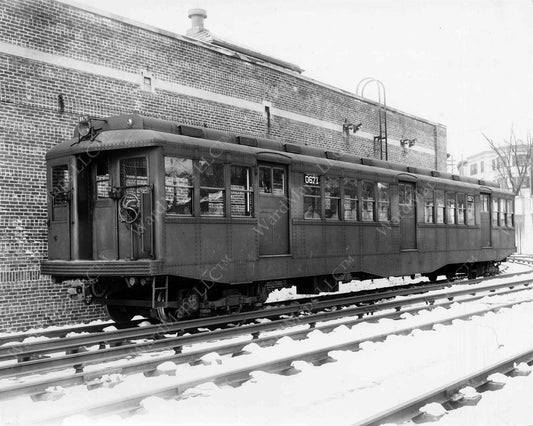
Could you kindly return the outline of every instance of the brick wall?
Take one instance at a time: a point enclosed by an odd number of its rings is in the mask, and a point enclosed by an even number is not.
[[[246,134],[269,137],[350,152],[365,156],[374,156],[372,136],[378,133],[378,107],[373,103],[270,64],[236,55],[226,50],[108,15],[103,15],[51,0],[3,0],[0,4],[0,204],[0,330],[56,324],[99,317],[102,310],[67,301],[64,287],[39,275],[39,262],[46,254],[46,198],[44,156],[47,150],[70,135],[79,116],[105,116],[131,112]],[[444,127],[390,108],[388,115],[389,160],[444,170],[446,161],[446,136]],[[363,122],[362,131],[345,139],[342,134],[342,123],[346,120],[353,123]],[[142,90],[142,71],[152,73],[154,90]],[[401,150],[398,140],[404,137],[417,139],[416,149]],[[271,103],[271,128],[267,129],[263,102]],[[64,100],[64,111],[60,111],[58,97],[61,93]]]

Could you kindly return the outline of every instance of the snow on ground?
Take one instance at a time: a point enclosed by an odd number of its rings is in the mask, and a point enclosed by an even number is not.
[[[365,418],[388,404],[392,404],[421,391],[449,381],[456,377],[510,355],[518,348],[533,347],[533,301],[478,317],[470,321],[455,320],[451,326],[436,326],[430,331],[415,330],[407,336],[392,336],[380,343],[364,342],[359,351],[332,351],[329,356],[337,361],[316,366],[299,361],[293,364],[300,373],[288,376],[254,372],[251,380],[236,388],[206,383],[185,392],[182,399],[166,401],[155,397],[146,398],[141,405],[145,408],[138,415],[124,419],[113,416],[98,421],[77,415],[65,420],[64,425],[106,425],[177,424],[194,425],[330,425],[351,424]],[[0,422],[37,413],[41,414],[65,407],[75,408],[87,401],[112,398],[139,390],[149,389],[157,384],[173,384],[192,378],[298,352],[302,350],[359,338],[368,339],[373,335],[409,326],[417,327],[424,323],[458,313],[463,313],[519,297],[515,295],[488,297],[470,304],[454,303],[450,310],[439,308],[414,315],[407,315],[400,321],[386,320],[358,324],[350,328],[343,325],[328,335],[315,330],[307,339],[297,342],[285,337],[272,347],[260,348],[250,344],[246,355],[230,358],[210,354],[208,362],[193,366],[179,366],[173,375],[163,375],[147,378],[140,374],[109,381],[108,386],[90,391],[81,386],[54,391],[62,397],[54,401],[33,402],[26,397],[0,402]],[[490,394],[491,409],[500,406],[500,412],[491,414],[491,418],[502,418],[512,407],[499,402],[499,391]],[[508,424],[533,424],[533,413],[528,404],[517,410],[522,417],[513,417],[517,422]],[[441,421],[445,424],[465,424],[459,412],[470,413],[474,408],[469,407],[446,415]],[[530,397],[532,388],[530,382],[517,390]],[[506,424],[479,422],[473,413],[471,425]],[[163,372],[174,370],[168,363],[159,370]],[[533,299],[533,289],[528,291],[524,293]],[[509,396],[503,403],[514,403]]]

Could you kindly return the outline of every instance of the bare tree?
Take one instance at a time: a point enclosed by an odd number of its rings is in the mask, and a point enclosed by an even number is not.
[[[520,191],[526,179],[531,168],[532,153],[533,147],[533,138],[529,133],[525,140],[517,138],[512,128],[511,130],[510,137],[503,140],[503,143],[498,144],[484,134],[483,135],[487,141],[490,147],[497,154],[496,169],[502,181],[515,195],[519,195]]]

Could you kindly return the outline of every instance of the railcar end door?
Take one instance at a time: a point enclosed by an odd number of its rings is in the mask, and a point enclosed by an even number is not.
[[[118,166],[121,198],[117,201],[118,227],[118,251],[120,259],[135,259],[152,257],[152,226],[154,218],[152,216],[152,198],[153,188],[149,180],[147,157],[143,155],[120,159]]]
[[[261,256],[284,255],[289,253],[289,206],[287,182],[287,167],[284,165],[276,165],[263,163],[259,165],[259,201],[257,209],[260,233],[259,254]]]
[[[49,179],[50,197],[49,217],[48,222],[49,226],[48,239],[49,259],[71,259],[71,239],[70,234],[71,212],[71,198],[72,193],[70,169],[68,164],[59,164],[51,167]]]
[[[400,249],[402,250],[417,249],[416,219],[416,205],[415,184],[410,182],[399,182],[399,198],[400,220]]]

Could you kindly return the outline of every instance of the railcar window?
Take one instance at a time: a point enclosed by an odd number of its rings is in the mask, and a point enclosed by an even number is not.
[[[378,221],[390,221],[390,197],[389,184],[385,183],[377,183],[378,197]]]
[[[53,205],[57,207],[64,206],[68,205],[70,187],[70,178],[68,165],[60,165],[58,166],[52,167],[52,186],[51,191],[53,199]]]
[[[475,197],[472,195],[467,195],[467,209],[466,216],[467,222],[465,222],[469,225],[475,225]]]
[[[492,208],[493,212],[492,217],[492,222],[493,226],[497,226],[498,222],[498,208],[499,202],[497,198],[493,198],[492,203],[493,204]]]
[[[285,194],[285,190],[284,186],[285,178],[284,176],[285,172],[283,169],[277,168],[273,168],[272,171],[273,178],[272,179],[273,184],[272,185],[272,194],[278,196],[282,196]]]
[[[225,188],[224,165],[220,163],[211,163],[205,160],[199,160],[200,180],[200,211],[201,215],[220,216],[225,216]]]
[[[318,182],[314,184],[309,183],[304,185],[304,219],[321,219],[321,190],[320,185]]]
[[[424,190],[425,212],[425,223],[434,223],[434,191],[430,189],[426,189]]]
[[[231,166],[231,193],[230,197],[231,203],[231,216],[246,216],[248,217],[253,216],[253,191],[250,168],[241,166]]]
[[[259,167],[259,192],[263,194],[271,194],[272,192],[272,177],[271,168],[269,167]]]
[[[481,211],[484,212],[489,212],[489,207],[490,209],[489,202],[489,196],[486,194],[481,194],[481,198],[480,196],[481,202]]]
[[[456,204],[455,197],[455,193],[447,193],[446,196],[447,221],[447,224],[454,224],[456,223],[455,218]]]
[[[503,198],[499,200],[499,226],[505,226],[506,224],[506,199],[503,199]]]
[[[349,178],[344,178],[343,182],[344,188],[344,220],[352,220],[354,221],[359,220],[359,210],[358,187],[357,180]]]
[[[110,184],[108,158],[101,159],[99,158],[96,164],[96,198],[101,199],[109,197]]]
[[[338,178],[326,176],[325,180],[324,189],[324,193],[325,215],[326,219],[331,220],[340,220],[340,181]]]
[[[507,226],[513,227],[514,225],[514,210],[513,201],[512,199],[508,199],[507,202],[507,213],[506,220]]]
[[[187,159],[174,157],[165,157],[165,190],[167,206],[167,214],[185,215],[190,216],[193,212],[193,194],[194,190],[193,179],[193,163],[191,159]]]
[[[457,194],[457,224],[465,224],[466,207],[465,200],[465,194]]]
[[[436,215],[436,223],[444,224],[445,211],[444,196],[444,191],[440,190],[435,190]]]
[[[375,191],[375,186],[373,182],[366,181],[362,181],[362,221],[374,221],[374,217]]]
[[[120,186],[131,187],[147,186],[148,182],[148,177],[146,160],[145,156],[125,159],[120,161]]]

